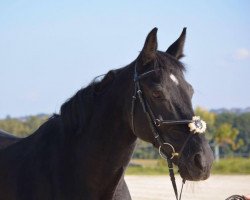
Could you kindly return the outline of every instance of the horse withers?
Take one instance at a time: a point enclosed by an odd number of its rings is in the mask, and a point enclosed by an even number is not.
[[[136,139],[139,138],[152,144],[157,148],[161,147],[161,151],[164,156],[171,158],[172,162],[178,166],[181,177],[186,180],[196,181],[208,178],[213,160],[213,154],[203,134],[194,134],[189,128],[187,122],[192,121],[194,114],[191,102],[194,88],[184,79],[185,66],[179,61],[183,55],[183,51],[186,33],[186,28],[177,40],[165,51],[157,51],[157,29],[155,28],[148,34],[143,48],[138,57],[131,63],[123,68],[109,71],[101,81],[94,81],[85,88],[81,89],[61,106],[60,113],[52,117],[30,136],[0,151],[0,200],[49,200],[55,199],[66,200],[70,199],[79,200],[101,200],[117,199],[124,200],[131,199],[124,178],[124,172],[131,158],[136,143]],[[173,151],[178,152],[178,156],[173,156]]]

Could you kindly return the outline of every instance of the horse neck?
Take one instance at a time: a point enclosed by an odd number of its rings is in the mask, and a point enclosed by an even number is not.
[[[78,142],[78,146],[76,148],[77,165],[81,166],[78,173],[82,175],[82,180],[88,180],[88,183],[82,183],[90,190],[98,185],[98,189],[102,190],[111,194],[114,190],[120,179],[123,175],[126,168],[131,158],[135,145],[136,138],[131,129],[129,116],[131,107],[132,89],[131,80],[132,82],[132,69],[128,67],[119,72],[112,86],[101,97],[94,100],[95,104],[92,109],[92,115],[87,130]],[[131,77],[127,78],[129,74]],[[85,177],[91,177],[89,179]]]

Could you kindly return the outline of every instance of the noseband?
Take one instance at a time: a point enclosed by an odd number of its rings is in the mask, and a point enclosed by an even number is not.
[[[179,153],[177,152],[176,151],[174,147],[170,142],[164,141],[163,137],[159,134],[158,128],[161,126],[166,125],[172,125],[187,124],[190,129],[190,132],[197,133],[201,133],[205,132],[206,128],[206,123],[198,118],[200,117],[194,116],[191,121],[187,119],[181,120],[164,120],[156,118],[151,108],[146,99],[143,95],[143,92],[140,85],[140,80],[149,75],[153,72],[156,72],[156,69],[148,71],[139,75],[138,76],[137,69],[137,64],[136,62],[134,69],[134,93],[132,97],[132,106],[131,113],[132,129],[135,134],[134,119],[134,111],[136,99],[138,98],[141,105],[144,113],[146,117],[152,133],[159,147],[159,152],[160,156],[166,160],[167,160],[171,179],[175,194],[177,200],[182,198],[181,197],[183,185],[186,182],[183,178],[181,192],[179,198],[178,197],[178,193],[175,180],[173,168],[173,164],[172,159],[175,157],[179,157],[191,135],[191,133],[188,137],[184,143]],[[162,153],[162,149],[165,145],[166,146],[170,147],[172,151],[170,155],[166,155]]]

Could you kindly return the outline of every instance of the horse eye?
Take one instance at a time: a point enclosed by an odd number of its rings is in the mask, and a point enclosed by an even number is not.
[[[162,92],[158,90],[154,90],[152,93],[153,97],[158,98],[162,97]]]

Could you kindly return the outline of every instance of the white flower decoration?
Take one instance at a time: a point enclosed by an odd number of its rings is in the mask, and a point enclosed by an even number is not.
[[[201,120],[199,116],[193,116],[192,121],[192,122],[188,124],[189,127],[191,132],[195,133],[193,134],[198,133],[198,134],[200,133],[204,133],[206,130],[206,125],[205,121]]]

